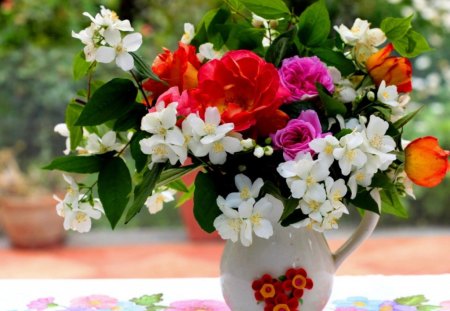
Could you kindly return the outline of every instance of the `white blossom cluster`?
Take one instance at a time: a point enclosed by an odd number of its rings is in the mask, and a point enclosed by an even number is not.
[[[370,24],[368,21],[357,18],[350,29],[342,24],[339,26],[334,26],[334,29],[337,31],[344,43],[353,46],[352,53],[352,57],[360,67],[360,68],[364,70],[366,61],[370,56],[378,51],[377,47],[384,43],[387,39],[386,36],[382,30],[378,28],[370,28]]]
[[[58,201],[56,208],[58,216],[64,217],[64,226],[65,230],[74,230],[82,233],[90,231],[92,223],[91,219],[99,219],[104,212],[102,205],[99,199],[95,198],[91,201],[86,198],[86,195],[81,193],[78,185],[72,177],[63,174],[64,179],[68,184],[68,189],[63,199],[60,199],[58,196],[54,195],[54,199]]]
[[[160,163],[168,161],[173,165],[179,161],[182,165],[187,158],[188,151],[197,157],[203,157],[208,156],[209,160],[212,164],[222,164],[226,162],[227,154],[233,154],[243,150],[238,134],[232,132],[234,125],[232,123],[220,124],[220,115],[219,110],[215,107],[208,107],[205,112],[204,120],[197,114],[191,113],[184,119],[180,128],[177,124],[177,102],[170,103],[166,108],[164,102],[161,102],[156,105],[156,111],[150,112],[142,119],[141,126],[141,130],[145,131],[153,135],[152,136],[141,140],[140,145],[143,153],[151,156],[150,169],[156,163]]]
[[[91,62],[95,61],[103,63],[109,63],[115,60],[116,64],[126,72],[134,68],[134,61],[132,55],[128,52],[134,52],[142,45],[142,35],[139,33],[126,34],[123,38],[121,32],[131,32],[134,30],[128,20],[120,20],[116,13],[102,6],[100,13],[97,13],[95,17],[86,12],[82,14],[91,19],[91,25],[78,33],[72,32],[72,37],[79,39],[85,45],[84,52],[86,61]]]
[[[348,212],[342,200],[349,190],[351,199],[355,198],[359,187],[367,188],[376,202],[380,205],[379,190],[369,188],[373,177],[376,172],[386,170],[397,157],[391,153],[395,148],[395,141],[386,132],[389,126],[388,122],[372,114],[368,123],[363,119],[359,120],[353,119],[344,124],[341,118],[341,128],[350,128],[352,132],[344,136],[339,140],[335,137],[330,135],[310,141],[309,147],[318,155],[314,160],[310,153],[301,153],[293,160],[281,163],[277,169],[280,175],[285,178],[293,198],[299,199],[298,207],[308,217],[292,226],[297,227],[308,226],[318,231],[322,231],[330,229],[337,228],[337,221],[343,214]],[[342,178],[335,180],[331,177],[329,169],[336,160],[342,173],[347,179],[346,183]]]
[[[251,245],[253,241],[253,233],[260,238],[269,239],[273,234],[273,224],[279,221],[283,208],[282,202],[269,195],[257,200],[261,189],[263,185],[263,181],[260,177],[253,182],[246,176],[242,174],[235,175],[235,182],[236,186],[239,191],[228,194],[226,198],[219,196],[217,199],[217,203],[223,214],[219,215],[214,221],[214,226],[222,238],[234,242],[240,241],[243,245],[247,247]]]

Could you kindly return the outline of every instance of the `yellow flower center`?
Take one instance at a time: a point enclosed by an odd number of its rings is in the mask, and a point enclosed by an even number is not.
[[[305,277],[301,275],[296,275],[292,280],[292,286],[295,288],[300,289],[304,289],[306,285],[307,281]]]
[[[125,50],[122,44],[123,43],[119,43],[115,48],[117,54],[120,54],[124,52]]]
[[[220,142],[215,142],[213,145],[213,149],[212,147],[213,152],[218,153],[222,152],[224,151],[224,147],[222,143]]]
[[[309,186],[314,185],[316,182],[314,178],[310,175],[306,178],[306,184]]]
[[[229,227],[233,229],[233,231],[238,231],[240,230],[241,220],[239,219],[228,219],[228,221],[227,222]]]
[[[320,203],[314,200],[313,199],[310,203],[309,201],[309,206],[313,211],[317,211],[320,207]]]
[[[210,135],[215,134],[216,130],[216,126],[212,124],[208,123],[206,123],[204,127],[204,130],[207,135]]]
[[[161,145],[156,145],[158,146],[153,147],[153,154],[157,155],[158,156],[165,156],[169,153],[168,152],[165,146]]]
[[[324,151],[327,155],[331,155],[333,153],[333,149],[334,149],[332,145],[328,144],[327,144],[324,150]]]
[[[275,287],[271,284],[264,284],[260,290],[260,294],[262,295],[264,299],[269,298],[271,298],[275,296]]]
[[[286,304],[277,304],[273,309],[273,311],[290,311],[290,309],[288,305]]]
[[[262,218],[260,214],[258,213],[254,213],[256,214],[253,214],[250,218],[251,223],[254,225],[259,225],[261,221]]]
[[[379,135],[374,135],[370,140],[370,144],[374,147],[378,149],[382,146],[382,137]]]
[[[356,156],[356,151],[354,150],[347,150],[345,154],[345,158],[349,161],[352,162]]]
[[[240,195],[241,199],[246,200],[250,198],[251,198],[251,192],[248,186],[244,186],[242,190],[240,191]]]
[[[81,223],[86,221],[88,217],[87,216],[85,213],[81,212],[77,212],[76,216],[75,218],[78,223]]]
[[[334,192],[333,195],[332,199],[334,202],[339,201],[342,199],[342,195],[340,191],[338,190]]]

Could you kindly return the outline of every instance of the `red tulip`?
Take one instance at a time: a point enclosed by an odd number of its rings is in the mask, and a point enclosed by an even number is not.
[[[391,43],[368,58],[366,65],[367,70],[377,86],[384,80],[387,85],[397,85],[397,91],[401,93],[412,92],[412,86],[411,80],[412,76],[412,67],[410,62],[407,58],[401,57],[389,56],[394,48]]]
[[[405,170],[409,178],[416,184],[425,187],[433,187],[439,184],[443,179],[449,169],[449,163],[448,159],[450,152],[444,150],[440,147],[437,138],[430,136],[420,138],[416,139],[409,144],[405,149]]]

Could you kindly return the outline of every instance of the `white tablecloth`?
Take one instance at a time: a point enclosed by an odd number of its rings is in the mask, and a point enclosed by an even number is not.
[[[52,280],[36,279],[0,279],[0,311],[20,311],[27,310],[26,305],[31,301],[45,297],[54,297],[60,304],[64,304],[77,297],[93,295],[93,294],[106,295],[119,299],[128,300],[132,298],[159,293],[164,293],[164,306],[174,301],[197,299],[223,300],[220,288],[220,280],[216,278],[186,278],[182,279],[56,279]],[[404,296],[423,295],[428,299],[430,304],[439,305],[442,301],[450,301],[450,274],[443,275],[390,276],[373,275],[369,276],[340,276],[335,278],[334,288],[330,302],[326,310],[334,310],[333,301],[345,300],[351,297],[360,296],[372,300],[393,300]]]

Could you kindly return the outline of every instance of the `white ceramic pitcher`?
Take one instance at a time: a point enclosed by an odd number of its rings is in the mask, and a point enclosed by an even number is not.
[[[250,247],[245,247],[240,243],[227,242],[221,261],[221,282],[224,299],[232,311],[264,311],[264,302],[257,303],[252,285],[253,281],[259,278],[265,274],[269,274],[275,278],[285,274],[289,268],[303,268],[313,283],[313,287],[309,290],[305,289],[299,309],[307,311],[322,311],[329,299],[332,290],[334,274],[343,261],[365,240],[370,236],[377,224],[380,215],[370,212],[365,212],[361,222],[357,229],[343,245],[333,254],[330,249],[323,234],[307,228],[298,229],[291,227],[274,226],[274,235],[270,239],[255,238]]]

